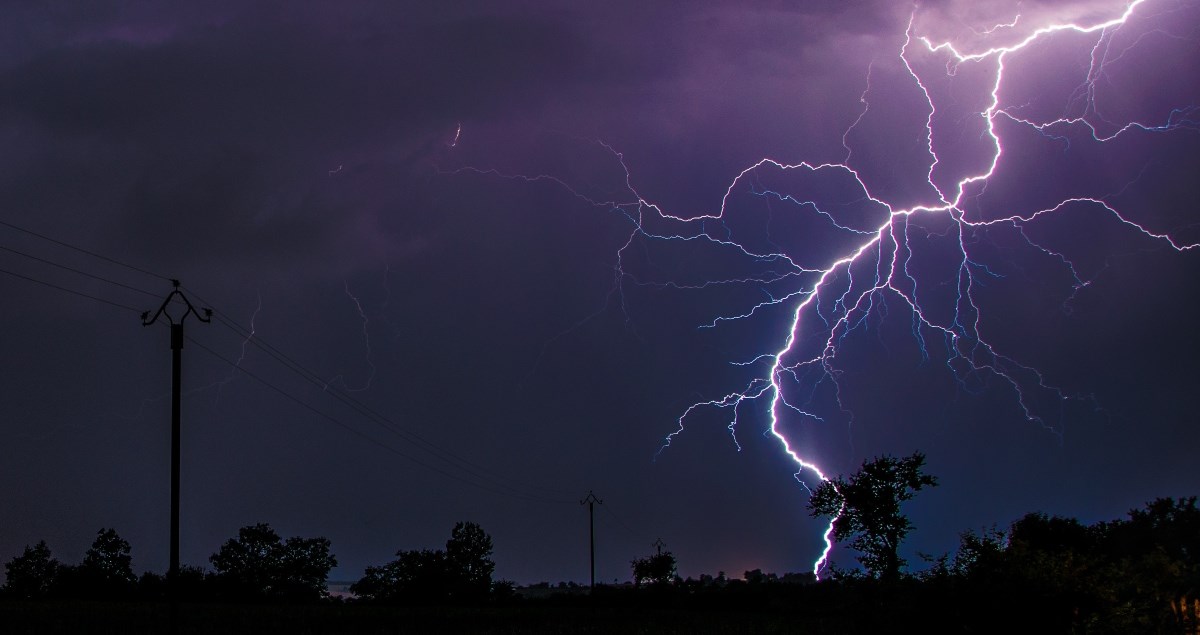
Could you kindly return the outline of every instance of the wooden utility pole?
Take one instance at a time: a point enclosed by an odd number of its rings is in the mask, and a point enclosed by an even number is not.
[[[172,630],[178,632],[178,604],[177,579],[179,571],[180,498],[181,402],[181,353],[184,339],[183,324],[188,315],[195,315],[198,320],[205,323],[211,322],[212,311],[206,307],[199,313],[182,292],[179,280],[171,280],[174,290],[169,293],[156,313],[151,317],[150,312],[144,312],[141,317],[144,326],[152,325],[161,317],[167,320],[170,326],[170,342],[172,353],[172,391],[171,414],[172,418],[171,479],[170,559],[167,579],[171,605]],[[183,306],[177,308],[178,318],[172,316],[169,310],[171,304],[177,297]]]
[[[603,501],[597,498],[592,491],[589,491],[586,497],[581,501],[581,505],[587,504],[589,513],[589,543],[590,565],[590,590],[594,592],[595,580],[594,536],[594,504],[603,504]]]

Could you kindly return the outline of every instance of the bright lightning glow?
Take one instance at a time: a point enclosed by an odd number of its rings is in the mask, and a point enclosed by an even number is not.
[[[715,213],[687,217],[670,213],[638,192],[622,154],[602,142],[623,169],[625,194],[611,200],[597,200],[549,173],[530,176],[467,167],[455,170],[534,182],[550,182],[593,206],[619,212],[634,228],[616,253],[617,295],[625,283],[681,288],[750,284],[771,290],[762,301],[732,315],[716,316],[705,328],[745,319],[768,307],[790,307],[788,332],[774,350],[737,363],[764,369],[741,388],[718,399],[704,399],[686,407],[659,450],[660,455],[685,431],[688,419],[702,408],[729,409],[728,430],[738,451],[738,417],[749,402],[769,401],[769,431],[796,466],[795,478],[805,487],[805,472],[825,482],[829,479],[815,458],[797,448],[783,430],[784,417],[819,422],[813,403],[818,385],[831,392],[839,410],[853,422],[853,413],[843,405],[836,360],[843,340],[872,315],[885,311],[884,298],[898,300],[912,316],[912,333],[926,359],[931,355],[927,342],[938,338],[945,352],[945,366],[965,391],[982,378],[994,379],[1010,391],[1025,419],[1060,434],[1037,401],[1063,402],[1075,398],[1048,382],[1042,372],[998,350],[983,332],[979,289],[984,280],[999,277],[974,255],[984,229],[1010,228],[1030,247],[1062,264],[1074,278],[1074,293],[1088,285],[1068,256],[1029,237],[1025,228],[1038,220],[1080,209],[1110,217],[1129,230],[1179,252],[1198,246],[1126,214],[1111,201],[1116,196],[1067,196],[1050,205],[985,217],[971,209],[1005,161],[1004,134],[997,122],[1049,136],[1081,128],[1098,144],[1135,134],[1194,133],[1200,130],[1200,106],[1183,106],[1164,113],[1160,121],[1107,121],[1096,106],[1095,83],[1109,65],[1142,41],[1144,35],[1123,49],[1111,51],[1115,36],[1149,1],[1136,0],[1091,23],[1051,23],[1019,36],[1016,27],[1030,28],[1028,16],[974,31],[983,41],[1016,36],[1015,43],[978,49],[919,35],[914,11],[898,57],[903,70],[924,99],[923,141],[928,161],[918,203],[901,207],[875,194],[852,149],[852,135],[869,114],[873,65],[868,68],[861,112],[841,137],[847,153],[842,163],[783,163],[766,157],[739,172],[729,184]],[[1043,120],[1020,114],[1020,106],[1005,105],[1006,65],[1021,52],[1063,35],[1095,38],[1080,94],[1087,105],[1083,115]],[[811,214],[840,240],[835,255],[789,254],[734,239],[727,208],[732,198],[748,192]],[[767,272],[691,284],[642,281],[626,264],[635,257],[640,240],[679,243],[702,242],[764,266]],[[968,68],[987,79],[977,97],[980,109],[969,114],[981,125],[973,169],[948,158],[940,135],[944,111],[956,105],[944,102],[935,84]],[[937,310],[929,297],[937,292],[921,278],[916,262],[933,237],[950,241],[955,272],[943,286],[952,290],[952,311]],[[838,183],[852,192],[853,205],[796,197],[759,184],[762,174]],[[824,549],[812,566],[818,577],[829,561],[835,517],[824,531]],[[967,173],[945,177],[952,168]],[[1176,38],[1159,30],[1150,33]]]

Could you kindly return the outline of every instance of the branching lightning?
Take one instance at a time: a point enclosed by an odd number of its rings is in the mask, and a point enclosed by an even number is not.
[[[1015,43],[978,49],[917,34],[917,11],[910,20],[899,55],[900,67],[925,99],[923,138],[928,157],[920,202],[902,207],[875,193],[855,155],[851,137],[869,111],[873,65],[868,68],[861,112],[841,138],[847,154],[841,163],[786,163],[765,157],[741,171],[730,182],[716,212],[693,216],[672,214],[639,193],[622,154],[601,142],[623,169],[625,192],[616,200],[597,200],[552,174],[524,175],[474,168],[456,170],[534,182],[552,182],[591,205],[623,214],[633,229],[616,254],[616,295],[624,284],[690,288],[750,285],[763,290],[764,299],[728,315],[717,315],[701,328],[717,328],[776,306],[788,310],[787,332],[773,349],[734,363],[755,369],[756,375],[732,393],[688,405],[658,452],[662,454],[685,429],[689,418],[700,409],[717,408],[730,412],[728,431],[739,452],[738,424],[750,402],[768,403],[769,431],[796,466],[795,478],[805,487],[805,474],[829,480],[817,461],[785,435],[783,421],[823,422],[815,397],[818,388],[832,394],[837,417],[853,424],[853,411],[843,403],[837,359],[845,338],[891,304],[908,309],[912,334],[926,360],[935,351],[962,389],[969,391],[985,378],[1009,390],[1025,420],[1061,434],[1046,405],[1079,398],[1055,386],[1041,371],[1000,350],[987,336],[979,288],[997,275],[978,253],[989,229],[1011,231],[1030,248],[1064,267],[1073,279],[1072,297],[1091,283],[1065,252],[1030,236],[1026,229],[1043,220],[1075,209],[1109,217],[1128,230],[1173,251],[1193,250],[1197,245],[1122,210],[1112,194],[1063,197],[1053,204],[988,215],[975,204],[1004,163],[1007,126],[1052,136],[1082,131],[1095,143],[1108,143],[1127,136],[1200,132],[1200,106],[1184,105],[1163,113],[1159,121],[1110,121],[1098,107],[1095,85],[1108,66],[1150,36],[1179,37],[1155,29],[1114,50],[1115,35],[1147,8],[1148,0],[1135,0],[1097,22],[1048,24],[1019,37],[1016,27],[1030,28],[1027,16],[973,31],[983,37],[1017,36]],[[1006,64],[1031,47],[1064,34],[1095,39],[1077,96],[1085,103],[1081,114],[1043,120],[1020,112],[1022,107],[1005,102]],[[769,240],[754,242],[735,239],[728,207],[733,197],[751,194],[810,216],[839,240],[835,255],[792,253]],[[762,266],[758,273],[708,280],[700,284],[645,280],[627,263],[639,242],[702,243]],[[979,146],[966,168],[945,157],[941,131],[944,102],[932,83],[968,68],[988,79],[978,103]],[[917,262],[934,239],[953,256],[953,272],[940,280],[950,299],[930,300],[935,293]],[[762,178],[783,176],[834,184],[848,193],[841,202],[791,194],[762,184]],[[818,576],[829,562],[834,518],[823,533],[825,547],[812,566]]]

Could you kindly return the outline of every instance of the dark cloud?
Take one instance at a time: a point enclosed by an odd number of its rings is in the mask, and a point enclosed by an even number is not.
[[[599,517],[601,578],[627,577],[627,562],[661,536],[680,557],[684,573],[806,570],[820,544],[820,524],[806,517],[794,466],[768,433],[765,400],[730,409],[698,408],[664,454],[654,455],[687,406],[744,388],[758,367],[730,364],[778,350],[795,306],[762,306],[748,322],[718,321],[816,282],[815,274],[748,286],[728,281],[788,271],[781,259],[750,259],[728,245],[630,235],[639,219],[648,233],[698,235],[699,227],[626,206],[637,194],[684,219],[730,207],[726,218],[703,229],[762,251],[782,249],[810,267],[823,263],[855,239],[769,192],[795,193],[866,229],[884,214],[844,172],[759,169],[729,189],[735,176],[765,155],[783,163],[849,161],[876,196],[901,207],[930,200],[926,98],[898,57],[913,6],[887,2],[617,3],[569,6],[535,3],[8,3],[0,13],[0,219],[171,277],[320,376],[307,384],[228,328],[189,323],[184,562],[199,564],[241,525],[268,520],[284,535],[329,535],[347,579],[399,549],[439,545],[456,520],[475,519],[497,538],[498,574],[524,582],[585,577],[583,493],[594,488],[607,502]],[[1033,509],[1107,519],[1153,495],[1188,494],[1190,356],[1192,254],[1178,254],[1093,206],[1081,205],[1042,223],[984,228],[966,237],[979,255],[980,324],[1005,350],[1078,399],[1061,406],[1047,389],[1030,391],[1027,403],[1062,415],[1029,423],[1010,385],[982,373],[954,380],[941,342],[917,340],[905,304],[893,294],[843,340],[841,393],[822,381],[810,393],[824,419],[788,418],[782,430],[841,472],[874,453],[925,450],[944,485],[919,501],[914,548],[945,552],[964,528],[1008,520]],[[167,334],[140,326],[137,315],[7,277],[0,422],[0,499],[15,522],[0,535],[0,557],[44,537],[64,560],[78,560],[96,528],[113,525],[133,543],[137,567],[161,570],[165,563]],[[1034,130],[1000,117],[1008,162],[963,205],[969,219],[993,219],[1095,192],[1138,221],[1191,242],[1195,130],[1098,143],[1079,131]],[[1159,21],[1112,35],[1096,128],[1129,118],[1150,121],[1194,101],[1194,76],[1195,40],[1170,28],[1187,5],[1166,5]],[[946,55],[912,55],[937,103],[938,187],[979,170],[990,147],[978,111],[989,102],[990,68],[963,64],[946,76]],[[0,243],[153,293],[118,288],[4,252],[0,267],[138,308],[155,308],[168,283],[1,226]],[[1024,117],[1082,113],[1077,72],[1090,45],[1065,38],[1009,63],[1027,81],[1006,86],[1002,99]],[[970,44],[995,43],[1048,16],[1086,16],[1095,6],[1021,3],[1021,27],[980,35],[1018,7],[922,3],[913,29]],[[934,312],[950,316],[957,295],[954,229],[945,220],[917,214],[904,229],[921,251],[908,262]],[[442,463],[388,428],[398,428],[521,484],[477,477]],[[314,414],[204,352],[202,344],[338,421]],[[328,395],[339,386],[388,419],[371,421]],[[820,350],[821,317],[802,321],[801,346]],[[413,462],[412,455],[454,474],[451,478]]]

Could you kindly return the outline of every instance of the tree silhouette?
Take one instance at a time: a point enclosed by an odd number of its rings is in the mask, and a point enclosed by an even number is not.
[[[130,586],[137,580],[132,570],[131,545],[112,528],[99,530],[97,537],[86,553],[79,568],[90,578],[101,584],[117,586]]]
[[[383,565],[367,567],[363,578],[351,585],[350,592],[362,599],[383,603],[441,603],[450,599],[448,594],[446,555],[442,550],[401,550],[396,553],[396,559]]]
[[[261,523],[241,528],[237,538],[228,540],[210,560],[216,572],[217,581],[229,595],[245,598],[317,599],[326,595],[326,582],[329,570],[338,563],[330,553],[330,541],[325,538],[306,539],[292,536],[284,542],[268,524]]]
[[[490,559],[493,548],[492,538],[477,524],[472,522],[458,522],[452,530],[451,538],[446,542],[446,559],[451,587],[451,596],[458,599],[469,600],[486,597],[491,587],[495,563]]]
[[[965,532],[953,565],[958,593],[956,604],[970,615],[992,615],[985,630],[992,632],[1028,630],[1031,623],[1046,632],[1128,633],[1196,633],[1200,627],[1200,514],[1195,497],[1174,499],[1160,498],[1129,512],[1128,519],[1084,525],[1076,519],[1037,512],[1027,514],[1012,523],[1008,531]]]
[[[640,586],[644,583],[660,585],[672,584],[676,577],[676,558],[669,550],[643,558],[631,561],[635,586]]]
[[[885,580],[895,580],[905,562],[898,554],[899,545],[912,528],[912,523],[900,512],[900,505],[926,486],[937,486],[937,479],[922,472],[926,457],[918,451],[910,456],[899,459],[886,455],[864,462],[859,470],[847,479],[839,477],[824,482],[814,490],[807,505],[812,516],[834,516],[834,539],[841,542],[851,539],[850,546],[861,554],[857,559],[872,575]]]
[[[993,577],[1004,561],[1007,544],[1007,534],[993,527],[979,532],[968,530],[960,534],[960,545],[954,558],[952,570],[954,574],[966,578]]]
[[[56,596],[85,599],[115,599],[130,596],[135,590],[136,577],[133,572],[130,545],[114,529],[101,529],[79,566],[61,566],[52,593]]]
[[[1109,569],[1110,581],[1105,590],[1117,603],[1141,618],[1141,622],[1128,625],[1127,630],[1138,629],[1149,631],[1194,633],[1200,630],[1200,509],[1195,496],[1180,499],[1160,498],[1147,504],[1144,509],[1130,510],[1128,520],[1104,524],[1099,540],[1110,562],[1118,565]],[[1110,623],[1116,620],[1106,614],[1103,618]]]
[[[395,560],[380,566],[368,567],[363,578],[351,585],[350,591],[362,600],[386,603],[420,603],[475,602],[486,598],[491,590],[494,564],[490,557],[492,550],[492,539],[477,523],[459,521],[454,528],[444,550],[431,550],[397,551]]]
[[[61,565],[52,555],[45,541],[40,541],[32,547],[26,546],[22,555],[16,556],[5,565],[7,579],[4,589],[7,595],[23,599],[35,599],[44,597],[49,593],[57,578]]]
[[[1083,616],[1094,614],[1105,601],[1106,561],[1101,550],[1102,537],[1110,528],[1105,523],[1087,527],[1076,519],[1037,512],[1027,514],[1013,523],[1009,532],[1006,558],[999,570],[988,574],[994,579],[1003,581],[1012,588],[1020,589],[1021,600],[1029,612],[1039,615],[1039,621],[1049,628],[1067,630]]]
[[[277,533],[267,524],[261,523],[239,529],[238,538],[229,540],[221,546],[220,550],[209,559],[222,583],[231,589],[236,595],[266,595],[270,592],[278,562],[281,540]]]

